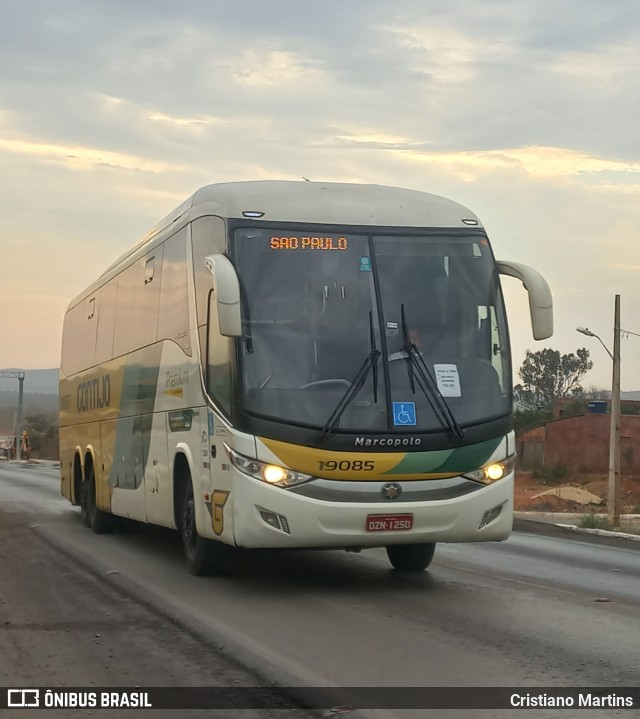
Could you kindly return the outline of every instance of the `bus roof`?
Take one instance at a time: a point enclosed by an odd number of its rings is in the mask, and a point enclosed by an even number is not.
[[[245,181],[213,184],[202,187],[154,227],[136,247],[144,243],[172,225],[185,214],[191,220],[207,215],[215,215],[229,219],[243,219],[250,218],[263,221],[298,222],[325,224],[400,227],[447,227],[482,226],[477,216],[459,203],[431,193],[388,186],[348,183],[267,180],[263,181]]]
[[[378,226],[427,227],[464,227],[463,220],[479,220],[474,214],[459,204],[439,196],[420,191],[377,185],[300,181],[251,181],[209,185],[198,190],[190,199],[193,218],[205,214],[215,214],[227,218],[245,218],[248,211],[265,213],[260,219],[269,221]]]
[[[148,233],[107,268],[96,281],[71,302],[70,306],[102,283],[108,275],[157,237],[174,226],[208,215],[214,215],[227,219],[251,219],[257,223],[262,221],[311,223],[337,225],[425,228],[443,228],[482,227],[479,219],[469,209],[449,199],[426,192],[382,185],[305,181],[264,180],[231,182],[207,185],[201,188],[164,218]]]

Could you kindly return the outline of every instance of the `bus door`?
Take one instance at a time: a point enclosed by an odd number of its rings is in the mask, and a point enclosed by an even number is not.
[[[207,511],[206,521],[210,523],[214,535],[228,542],[233,544],[233,530],[231,506],[232,474],[224,444],[228,440],[226,427],[210,408],[203,408],[200,413],[202,417],[201,422],[200,464],[201,473],[202,493]]]
[[[200,432],[201,436],[199,456],[203,495],[214,535],[229,543],[233,544],[232,501],[232,475],[225,444],[230,441],[229,430],[219,414],[208,407],[200,409]],[[234,353],[234,340],[220,334],[217,303],[212,293],[209,297],[207,337],[205,365],[205,380],[207,393],[221,410],[229,414],[231,407],[231,358]]]

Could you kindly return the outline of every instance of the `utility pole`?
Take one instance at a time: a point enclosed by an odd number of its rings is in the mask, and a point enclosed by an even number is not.
[[[620,489],[620,436],[621,418],[620,395],[620,367],[621,363],[620,342],[620,295],[615,295],[614,322],[613,367],[611,403],[610,432],[609,474],[608,497],[608,521],[614,527],[618,528],[620,524],[621,496]]]
[[[14,435],[16,447],[16,459],[21,459],[21,447],[23,416],[23,387],[25,375],[24,371],[4,371],[0,371],[0,378],[9,378],[18,379],[19,383],[19,387],[18,406],[14,422]]]
[[[16,459],[21,460],[22,446],[23,418],[23,395],[24,373],[22,372],[18,374],[19,386],[18,405],[17,420],[16,443]]]

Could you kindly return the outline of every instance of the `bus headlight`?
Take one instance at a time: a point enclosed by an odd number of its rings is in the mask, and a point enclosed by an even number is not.
[[[230,459],[233,465],[243,473],[272,485],[282,487],[290,487],[308,481],[313,478],[310,475],[304,474],[276,465],[249,458],[242,455],[234,451],[227,447]]]
[[[499,462],[492,462],[474,471],[463,474],[464,477],[483,484],[489,484],[498,481],[512,472],[515,466],[516,455],[513,455]]]

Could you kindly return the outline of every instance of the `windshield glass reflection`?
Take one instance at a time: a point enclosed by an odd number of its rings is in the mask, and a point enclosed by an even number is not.
[[[493,260],[487,240],[477,232],[426,233],[416,236],[373,236],[344,232],[259,227],[235,230],[233,259],[241,281],[243,320],[240,375],[245,412],[322,430],[340,414],[331,431],[452,431],[452,427],[472,424],[509,413],[511,381],[504,314]],[[412,380],[417,360],[429,375],[441,408],[434,407],[433,398]],[[371,369],[365,368],[374,348],[382,354]],[[411,362],[407,350],[407,337],[417,356]],[[355,380],[360,386],[356,394],[351,388]],[[407,329],[403,334],[403,310]],[[444,419],[448,410],[454,420]]]

